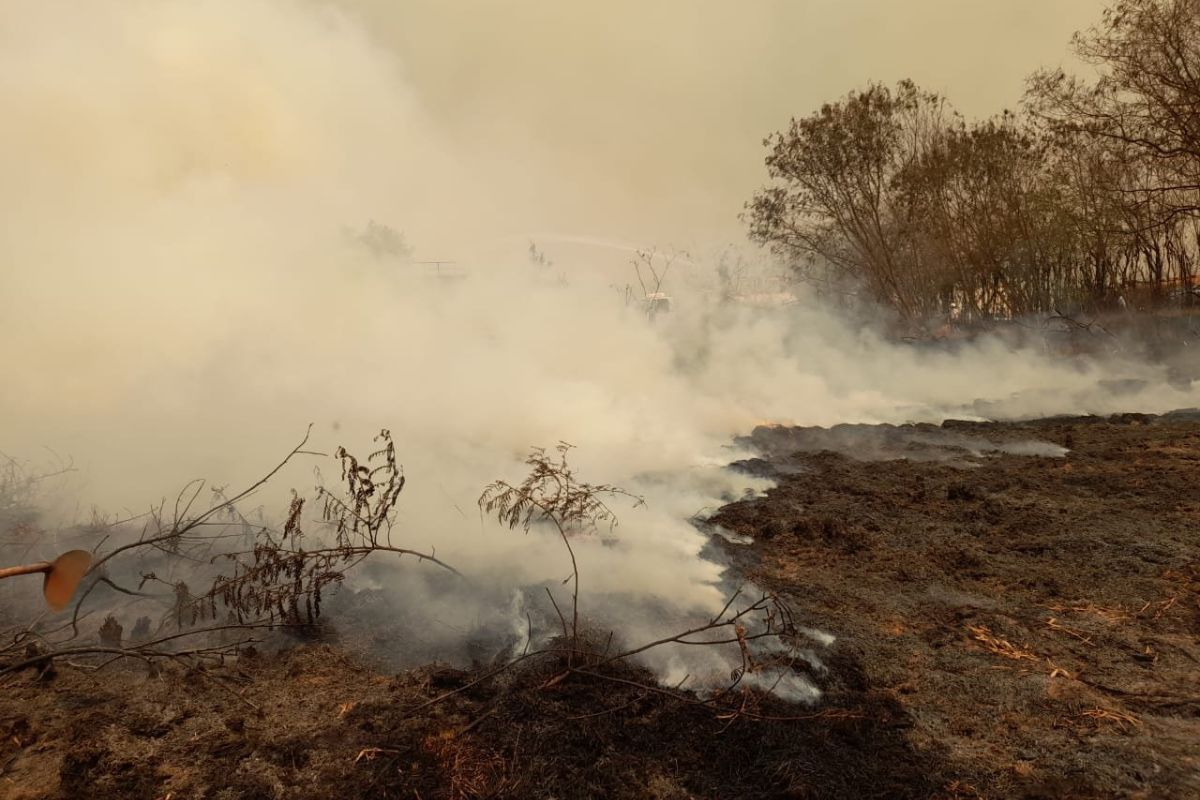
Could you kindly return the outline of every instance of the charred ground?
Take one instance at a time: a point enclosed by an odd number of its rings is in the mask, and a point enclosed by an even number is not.
[[[774,475],[780,484],[764,497],[733,503],[711,520],[750,544],[724,546],[737,568],[764,585],[787,594],[800,621],[838,636],[819,680],[826,696],[816,709],[763,708],[764,713],[813,715],[789,721],[717,720],[711,711],[648,692],[631,668],[555,681],[556,665],[539,660],[475,684],[484,673],[435,666],[389,676],[334,645],[304,644],[282,654],[249,656],[213,675],[188,674],[170,665],[151,676],[140,661],[87,673],[62,662],[40,677],[32,670],[5,679],[0,708],[0,794],[6,797],[396,797],[419,798],[500,797],[1187,797],[1200,793],[1200,604],[1200,499],[1194,490],[1200,451],[1200,415],[1177,414],[888,428],[758,429],[749,439],[762,456],[740,467]]]
[[[1186,797],[1200,793],[1200,603],[1200,501],[1196,486],[1200,433],[1195,413],[1056,419],[1017,424],[948,422],[943,425],[836,429],[758,429],[751,438],[767,457],[747,467],[778,473],[780,485],[765,498],[727,506],[713,522],[754,539],[754,546],[737,549],[739,566],[788,595],[801,618],[839,634],[842,656],[861,665],[865,691],[883,692],[894,698],[913,724],[907,739],[919,752],[941,752],[953,779],[944,787],[966,797]],[[1017,455],[1035,440],[1070,449],[1065,458]]]

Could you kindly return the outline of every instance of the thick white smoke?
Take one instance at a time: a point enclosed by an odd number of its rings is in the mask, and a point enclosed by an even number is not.
[[[888,342],[874,327],[845,321],[809,301],[772,314],[715,309],[712,272],[701,255],[674,267],[667,281],[678,308],[653,322],[621,297],[633,274],[623,253],[602,248],[586,260],[568,247],[548,269],[486,246],[505,230],[506,198],[478,187],[409,91],[400,65],[355,20],[323,7],[279,0],[57,3],[4,2],[6,23],[0,30],[0,330],[0,450],[35,460],[43,445],[72,456],[81,469],[73,498],[83,505],[139,510],[197,475],[236,489],[258,477],[315,422],[312,448],[329,452],[339,443],[364,452],[379,427],[392,429],[408,477],[396,539],[449,561],[484,585],[513,588],[562,581],[570,567],[556,540],[500,530],[480,521],[474,499],[494,477],[518,480],[527,448],[570,441],[580,476],[646,495],[647,509],[619,512],[618,544],[581,543],[583,603],[602,615],[638,615],[635,632],[659,633],[689,615],[710,614],[724,603],[721,566],[700,556],[706,542],[686,520],[745,488],[747,481],[720,473],[731,437],[764,419],[807,424],[928,419],[961,413],[976,399],[1005,401],[1013,413],[1166,409],[1195,404],[1195,392],[1167,387],[1154,367],[1079,368],[993,342],[951,354],[920,352]],[[429,268],[375,256],[352,236],[372,219],[401,228],[426,258],[457,259],[469,277],[454,281],[431,277]],[[1097,386],[1105,376],[1148,379],[1138,395],[1112,397]],[[311,462],[281,477],[279,488],[311,486]],[[445,607],[463,622],[497,615],[495,609]],[[523,616],[510,588],[508,618]]]

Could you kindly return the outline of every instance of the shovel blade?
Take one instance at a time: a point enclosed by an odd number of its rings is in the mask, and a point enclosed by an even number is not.
[[[52,610],[60,611],[68,605],[79,583],[88,570],[92,562],[92,555],[86,550],[72,550],[61,555],[52,564],[45,577],[43,590],[46,601]]]

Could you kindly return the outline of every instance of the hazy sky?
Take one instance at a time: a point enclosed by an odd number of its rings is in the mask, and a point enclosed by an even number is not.
[[[967,115],[986,115],[1019,103],[1025,75],[1040,66],[1067,63],[1070,34],[1097,21],[1105,4],[1099,0],[685,0],[610,0],[603,2],[392,0],[340,0],[341,4],[364,16],[373,35],[401,58],[417,94],[459,157],[512,199],[510,223],[515,229],[527,224],[557,231],[659,241],[740,234],[735,214],[763,177],[761,141],[764,135],[873,78],[890,82],[905,77],[946,95]],[[521,219],[532,208],[536,219]]]
[[[329,325],[379,325],[359,357],[395,365],[397,315],[374,306],[379,268],[346,235],[374,219],[405,230],[422,258],[458,259],[477,272],[526,266],[524,237],[548,232],[670,246],[738,240],[740,207],[764,178],[762,136],[868,80],[909,77],[948,94],[968,114],[986,114],[1018,101],[1027,72],[1063,60],[1071,32],[1099,17],[1100,4],[1079,1],[800,2],[460,0],[218,0],[0,0],[0,361],[18,376],[20,391],[0,391],[0,449],[29,454],[41,446],[123,468],[103,477],[143,497],[143,474],[161,475],[168,482],[224,473],[215,462],[175,462],[175,452],[253,465],[251,438],[270,456],[310,420],[359,419],[389,425],[405,386],[382,387],[374,377],[369,399],[385,408],[357,407],[327,374],[348,358]],[[397,382],[421,374],[432,418],[453,398],[485,396],[475,384],[496,338],[513,326],[523,334],[497,364],[524,363],[550,327],[508,314],[528,300],[519,292],[465,315],[471,330],[427,318],[425,298],[415,298],[409,341],[424,341],[429,330],[452,331],[426,361],[392,369]],[[519,394],[510,417],[532,419],[585,407],[575,393],[595,380],[574,374],[576,338],[536,362],[555,373],[538,389],[548,409],[539,416]],[[614,383],[595,390],[599,410],[577,419],[601,419],[612,397],[652,395],[625,364],[625,351],[611,349],[608,317],[591,327],[599,363],[612,358]],[[617,297],[610,286],[633,280],[624,252],[603,251],[611,270],[564,320],[578,326],[592,297]],[[510,431],[521,445],[578,436],[575,417],[546,423],[547,436]],[[735,398],[743,419],[782,418],[768,389],[761,398]],[[837,350],[832,409],[845,410],[844,364]],[[506,235],[517,244],[508,262],[478,246]],[[779,385],[782,366],[770,362],[762,387]],[[487,429],[497,410],[465,408]],[[240,432],[227,431],[215,453],[211,431],[236,422]],[[546,246],[564,271],[582,263]],[[880,405],[913,406],[913,397],[889,397]],[[810,398],[817,390],[795,389],[781,396]],[[243,452],[225,453],[231,439],[246,443]],[[735,425],[722,409],[716,430]],[[634,411],[620,418],[637,435]],[[355,363],[354,379],[376,369]],[[862,385],[896,385],[872,375]],[[726,360],[741,370],[742,352]]]

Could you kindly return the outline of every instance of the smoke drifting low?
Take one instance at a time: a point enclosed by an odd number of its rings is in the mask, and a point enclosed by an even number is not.
[[[380,427],[392,429],[408,478],[396,538],[417,549],[430,548],[495,593],[484,592],[464,617],[495,618],[495,596],[562,580],[570,569],[558,544],[535,532],[525,536],[481,522],[474,504],[483,485],[498,477],[519,481],[528,448],[570,441],[580,476],[643,494],[647,508],[618,511],[617,544],[581,544],[583,606],[617,618],[635,608],[646,630],[717,610],[726,599],[722,565],[701,555],[706,541],[686,520],[747,488],[748,479],[719,469],[735,457],[730,438],[764,420],[799,423],[936,421],[982,400],[1002,402],[1015,414],[1168,409],[1197,404],[1196,391],[1167,386],[1158,368],[1137,364],[1073,366],[992,341],[948,352],[922,352],[889,342],[874,328],[840,318],[809,300],[769,314],[717,304],[714,265],[700,253],[673,268],[667,282],[677,309],[652,321],[620,291],[635,279],[620,248],[547,248],[556,263],[547,268],[488,244],[507,229],[506,196],[477,187],[407,86],[400,65],[351,18],[328,9],[278,0],[240,0],[236,3],[5,3],[6,13],[21,24],[0,27],[0,199],[0,362],[6,367],[0,401],[0,449],[36,461],[44,446],[72,456],[82,471],[61,511],[65,519],[86,506],[139,510],[199,475],[236,489],[261,475],[315,422],[312,449],[330,452],[339,443],[364,452]],[[376,256],[352,236],[374,219],[405,231],[421,258],[454,258],[467,277],[446,281],[424,266]],[[282,489],[312,485],[310,461],[278,479],[279,495],[262,494],[268,513],[284,510]],[[1102,380],[1144,380],[1137,392],[1113,397]],[[364,581],[387,588],[389,572],[374,570]],[[508,618],[524,619],[516,600]]]

